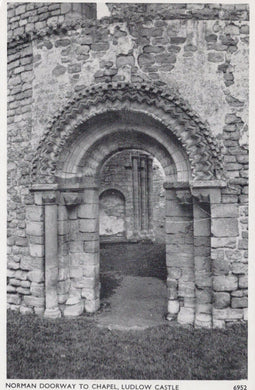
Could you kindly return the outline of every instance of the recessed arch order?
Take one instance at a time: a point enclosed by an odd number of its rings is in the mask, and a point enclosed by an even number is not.
[[[82,180],[92,176],[96,176],[103,162],[112,154],[126,148],[140,148],[155,156],[161,163],[166,173],[166,178],[171,181],[208,180],[219,179],[222,175],[222,164],[219,146],[212,136],[208,128],[182,99],[175,96],[172,91],[166,88],[144,83],[140,84],[117,83],[98,85],[84,90],[74,95],[71,101],[52,118],[48,123],[47,129],[37,149],[32,168],[32,183],[54,183],[58,181]]]

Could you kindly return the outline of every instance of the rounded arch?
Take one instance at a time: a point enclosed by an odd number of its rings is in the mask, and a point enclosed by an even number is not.
[[[122,191],[121,190],[121,189],[115,187],[109,186],[109,187],[102,189],[99,193],[99,199],[108,194],[117,194],[120,198],[121,199],[125,202],[125,200],[126,200],[124,195]]]
[[[190,177],[194,180],[209,180],[221,177],[223,171],[220,150],[216,140],[212,137],[208,128],[183,100],[175,96],[171,90],[166,87],[161,87],[146,83],[131,84],[127,83],[113,83],[100,85],[86,89],[74,95],[72,100],[49,121],[47,129],[37,149],[32,168],[32,181],[40,183],[51,183],[56,181],[57,176],[63,174],[67,180],[69,174],[73,176],[79,174],[79,170],[86,165],[87,169],[86,175],[93,175],[99,165],[93,153],[93,145],[101,143],[100,150],[104,149],[104,141],[114,133],[118,132],[123,134],[128,131],[136,134],[141,133],[146,137],[151,139],[157,147],[158,153],[157,157],[161,163],[167,159],[174,163],[178,180],[189,179]],[[116,142],[114,151],[122,147]],[[105,158],[111,153],[109,150],[104,157]],[[84,161],[90,162],[84,165]],[[181,172],[186,172],[185,176]]]

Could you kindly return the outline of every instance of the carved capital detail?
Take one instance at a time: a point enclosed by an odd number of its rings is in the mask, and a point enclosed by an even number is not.
[[[176,190],[176,196],[180,203],[185,204],[191,204],[192,202],[192,195],[190,191],[191,190],[186,189],[184,190]]]

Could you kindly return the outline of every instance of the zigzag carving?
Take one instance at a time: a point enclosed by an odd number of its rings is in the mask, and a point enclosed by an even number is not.
[[[161,109],[179,124],[171,130],[180,141],[189,158],[192,174],[194,180],[202,180],[219,179],[223,177],[223,169],[222,158],[217,141],[213,138],[207,125],[201,121],[199,117],[184,100],[176,96],[169,88],[143,82],[134,84],[124,83],[118,83],[100,84],[76,93],[66,106],[57,113],[49,120],[46,131],[37,148],[32,165],[31,178],[33,182],[47,183],[51,183],[55,181],[55,172],[58,160],[61,153],[67,145],[71,143],[76,136],[78,127],[88,119],[98,114],[96,112],[88,118],[88,111],[91,106],[96,106],[103,103],[116,101],[125,102],[135,102],[149,106],[154,106]],[[163,120],[159,119],[163,124],[167,126]]]

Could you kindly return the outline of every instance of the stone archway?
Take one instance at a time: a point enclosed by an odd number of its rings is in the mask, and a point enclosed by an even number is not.
[[[46,306],[45,315],[49,317],[59,317],[63,311],[64,315],[80,315],[84,309],[89,312],[95,312],[99,307],[99,280],[98,173],[106,160],[113,154],[126,148],[140,148],[154,156],[159,160],[166,173],[166,245],[168,277],[167,283],[169,292],[168,319],[177,318],[180,323],[187,323],[210,327],[212,323],[212,277],[210,259],[211,205],[220,203],[219,187],[225,184],[220,181],[222,174],[221,158],[217,143],[213,140],[209,130],[183,101],[173,95],[171,91],[151,85],[110,84],[110,85],[97,86],[75,96],[69,104],[49,122],[48,129],[40,143],[33,164],[32,176],[33,182],[32,189],[35,193],[35,207],[45,207],[45,284]],[[67,247],[59,244],[68,241]]]

